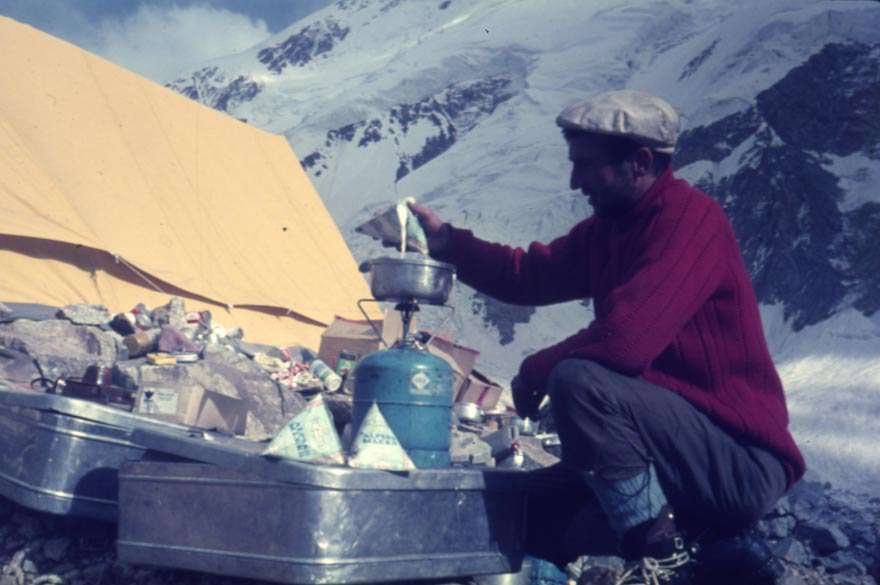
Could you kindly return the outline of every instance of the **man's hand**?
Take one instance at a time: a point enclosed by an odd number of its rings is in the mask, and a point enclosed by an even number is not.
[[[427,207],[412,203],[408,203],[409,208],[418,220],[425,233],[429,249],[429,251],[434,252],[442,251],[447,245],[449,238],[449,224],[443,222],[436,213]]]
[[[539,411],[539,407],[544,395],[540,391],[529,388],[518,374],[511,380],[511,390],[517,414],[522,418],[530,418],[537,421]]]

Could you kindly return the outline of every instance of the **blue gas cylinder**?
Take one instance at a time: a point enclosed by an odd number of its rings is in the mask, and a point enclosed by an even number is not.
[[[436,468],[449,466],[451,411],[453,399],[453,371],[446,361],[425,351],[409,347],[403,347],[374,352],[363,358],[356,367],[353,406],[353,429],[355,434],[370,407],[375,401],[402,446],[418,468]]]

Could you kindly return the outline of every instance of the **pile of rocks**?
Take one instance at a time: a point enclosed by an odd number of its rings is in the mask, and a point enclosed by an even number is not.
[[[789,585],[800,583],[835,583],[843,585],[875,585],[880,577],[880,497],[865,497],[834,489],[827,483],[801,481],[791,491],[759,525],[759,529],[770,540],[773,553],[786,564],[789,570],[783,583]]]
[[[114,384],[130,388],[152,385],[173,387],[194,386],[243,400],[248,411],[245,433],[246,438],[262,440],[272,436],[294,415],[301,410],[305,402],[300,393],[274,380],[270,371],[254,358],[267,352],[280,352],[278,348],[244,342],[241,329],[228,330],[211,322],[210,315],[187,313],[182,299],[172,298],[167,304],[150,310],[140,304],[131,313],[112,316],[105,307],[93,305],[72,305],[59,309],[40,305],[18,306],[0,306],[0,381],[16,389],[30,389],[34,380],[43,379],[46,385],[58,379],[78,379],[93,365],[111,367]],[[131,338],[141,334],[156,344],[155,350],[171,349],[171,345],[159,346],[161,339],[197,356],[194,362],[157,365],[144,355],[133,356]],[[304,348],[286,348],[287,354],[300,355]]]
[[[766,537],[775,556],[784,572],[777,585],[876,585],[880,576],[880,497],[860,496],[836,489],[827,483],[803,480],[790,491],[758,525],[759,532]],[[612,585],[623,565],[620,559],[607,557],[599,558],[584,557],[575,571],[582,574],[578,585]]]
[[[243,585],[254,582],[182,571],[128,566],[115,560],[116,526],[112,525],[40,514],[20,507],[0,497],[0,585],[209,585]]]

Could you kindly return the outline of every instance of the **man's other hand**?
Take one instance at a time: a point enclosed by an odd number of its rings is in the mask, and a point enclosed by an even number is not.
[[[516,375],[511,382],[511,390],[515,408],[518,415],[522,418],[530,418],[537,421],[539,411],[539,407],[543,397],[543,393],[528,387],[519,375]]]
[[[418,220],[425,233],[430,252],[435,252],[442,251],[448,243],[450,226],[442,221],[437,214],[427,207],[410,202],[408,204],[409,208]]]

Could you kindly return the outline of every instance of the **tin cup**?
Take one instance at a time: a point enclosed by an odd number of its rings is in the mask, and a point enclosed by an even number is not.
[[[310,371],[321,380],[325,388],[330,391],[333,392],[337,391],[342,385],[342,377],[332,370],[326,363],[319,359],[314,359],[309,366]]]

